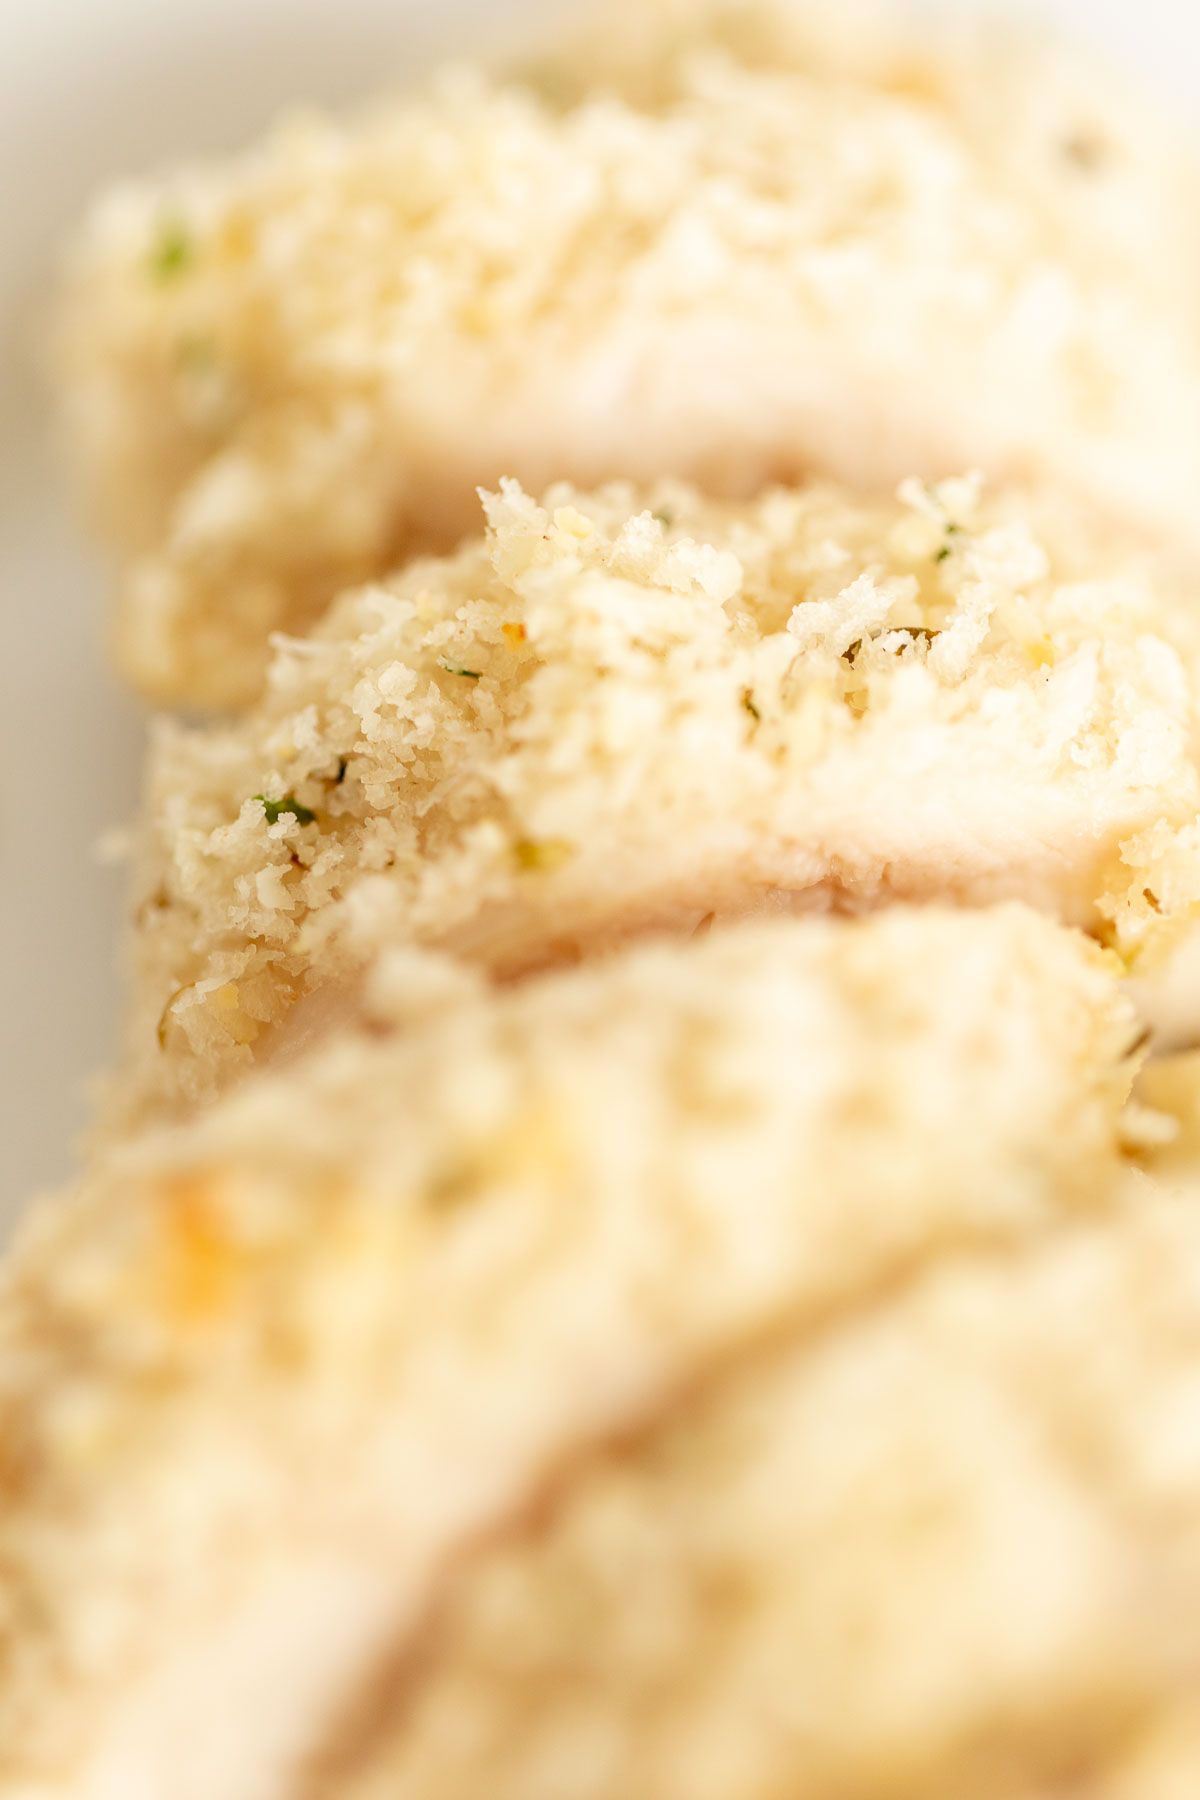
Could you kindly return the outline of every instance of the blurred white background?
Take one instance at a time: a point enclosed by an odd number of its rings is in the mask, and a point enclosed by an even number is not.
[[[299,98],[338,103],[419,70],[444,54],[460,55],[536,27],[537,18],[566,10],[568,0],[214,0],[4,0],[0,10],[0,167],[3,171],[3,247],[0,253],[0,592],[4,623],[0,684],[0,971],[4,997],[3,1138],[0,1215],[67,1171],[86,1110],[86,1081],[108,1058],[117,1010],[122,909],[120,872],[99,866],[96,839],[128,818],[134,806],[143,718],[110,676],[104,658],[104,580],[78,540],[54,469],[38,337],[57,244],[91,192],[108,179],[187,154],[231,147],[256,134],[270,113]],[[1021,11],[1063,22],[1137,65],[1196,114],[1200,109],[1200,9],[1190,0],[1030,0]]]

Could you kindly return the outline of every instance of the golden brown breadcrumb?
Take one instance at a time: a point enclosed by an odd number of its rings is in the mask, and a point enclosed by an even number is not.
[[[1139,833],[1196,815],[1192,682],[1168,635],[1190,596],[1129,557],[1095,520],[1042,496],[986,495],[963,480],[906,487],[901,501],[867,501],[828,487],[773,493],[748,506],[707,502],[680,485],[586,496],[559,488],[538,505],[512,485],[487,501],[488,537],[344,598],[311,639],[280,643],[261,704],[227,727],[161,727],[149,773],[136,898],[137,995],[125,1068],[112,1092],[108,1117],[121,1125],[206,1098],[259,1061],[281,1055],[353,1006],[359,973],[389,943],[415,940],[445,944],[503,976],[594,951],[650,927],[692,931],[714,914],[832,904],[853,910],[891,898],[1024,899],[1073,922],[1101,926],[1100,903],[1137,877]]]
[[[98,521],[118,553],[120,660],[139,687],[165,701],[225,705],[259,688],[271,630],[305,631],[340,587],[381,574],[413,549],[446,547],[472,527],[474,485],[681,476],[733,497],[813,471],[885,489],[912,471],[936,478],[977,463],[994,475],[1049,479],[1196,548],[1200,452],[1198,184],[1179,131],[1071,57],[1042,48],[919,41],[838,10],[778,3],[684,9],[637,0],[617,28],[605,6],[602,39],[530,82],[459,73],[344,123],[304,114],[237,159],[119,188],[100,201],[73,252],[58,339],[67,427]]]
[[[1109,1213],[1124,1185],[1122,1108],[1136,1063],[1136,1021],[1105,955],[1081,937],[1015,907],[974,914],[896,909],[865,922],[787,921],[726,928],[497,992],[453,963],[408,952],[378,974],[368,1028],[338,1034],[290,1068],[249,1081],[195,1124],[143,1136],[100,1164],[77,1193],[38,1213],[0,1283],[0,1791],[34,1800],[291,1799],[296,1764],[321,1745],[446,1581],[469,1539],[514,1519],[559,1472],[567,1503],[591,1453],[629,1430],[671,1434],[682,1396],[780,1339],[820,1342],[859,1316],[887,1342],[889,1305],[924,1273],[995,1256],[999,1280],[1017,1249]],[[1020,1566],[995,1537],[1033,1446],[1003,1471],[1013,1446],[999,1438],[979,1467],[949,1441],[927,1469],[932,1506],[946,1457],[975,1481],[1000,1480],[974,1547],[949,1519],[945,1544],[977,1598],[943,1596],[951,1615],[989,1595],[1006,1655],[960,1670],[1001,1708],[1017,1665],[1042,1668],[1054,1644],[1075,1645],[1081,1592],[1108,1547],[1075,1537],[1071,1495],[1041,1518],[1041,1492],[1026,1507],[1027,1552],[1065,1567]],[[780,1391],[780,1470],[801,1484],[768,1515],[773,1546],[789,1515],[804,1559],[822,1507],[835,1507],[842,1449],[822,1453]],[[942,1350],[923,1331],[905,1355],[917,1381],[904,1418],[905,1365],[885,1356],[847,1422],[850,1446],[881,1401],[866,1457],[888,1462]],[[840,1627],[815,1588],[797,1663],[814,1697],[850,1680],[840,1704],[820,1707],[826,1733],[864,1721],[876,1699],[833,1654]],[[860,1543],[887,1562],[886,1495],[844,1520],[846,1556]],[[948,1338],[946,1380],[968,1413],[978,1351],[968,1309],[959,1347]],[[1068,1636],[1023,1638],[1023,1595],[1040,1585]],[[916,1644],[947,1665],[950,1645],[919,1636],[919,1607],[894,1679],[914,1681]],[[1145,1572],[1164,1569],[1172,1547],[1146,1514]],[[714,1726],[748,1727],[741,1686],[731,1683]],[[1101,1313],[1098,1354],[1120,1362],[1123,1325]],[[1085,1283],[1063,1331],[1091,1331],[1098,1316]],[[492,1792],[500,1765],[465,1776],[455,1800]],[[1126,1618],[1131,1657],[1157,1639]],[[637,1663],[611,1676],[617,1709]],[[1103,1587],[1085,1617],[1108,1628]],[[780,1605],[795,1591],[797,1569],[781,1571]],[[597,1613],[596,1652],[606,1654],[607,1614]]]

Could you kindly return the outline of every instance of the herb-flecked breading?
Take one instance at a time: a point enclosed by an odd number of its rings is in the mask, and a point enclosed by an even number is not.
[[[511,484],[487,499],[487,537],[347,596],[308,643],[280,643],[265,700],[242,720],[210,728],[161,727],[152,761],[138,891],[166,902],[139,910],[137,1014],[113,1118],[194,1103],[269,1056],[326,989],[336,993],[393,941],[440,942],[505,977],[636,935],[784,902],[870,905],[893,898],[1027,899],[1073,921],[1095,923],[1137,877],[1140,833],[1194,817],[1200,794],[1188,747],[1194,688],[1173,633],[1187,603],[1141,555],[1059,500],[959,481],[907,484],[899,500],[866,500],[832,487],[774,491],[751,505],[709,502],[690,489],[554,490],[538,503]],[[948,516],[961,523],[953,559],[935,562]]]

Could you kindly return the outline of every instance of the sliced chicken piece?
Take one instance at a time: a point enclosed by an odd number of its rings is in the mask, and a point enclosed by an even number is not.
[[[126,1065],[108,1107],[114,1128],[193,1104],[357,1011],[359,971],[390,944],[416,940],[450,946],[503,978],[583,956],[649,930],[695,931],[711,918],[764,910],[867,907],[900,897],[980,903],[1014,896],[1085,927],[1112,929],[1104,904],[1140,874],[1122,855],[1147,830],[1197,816],[1193,678],[1171,642],[1175,620],[1200,598],[1156,572],[1088,515],[1013,492],[982,500],[976,482],[959,480],[871,503],[825,487],[773,494],[749,506],[706,502],[682,487],[588,497],[557,489],[539,506],[512,485],[488,501],[488,538],[343,599],[311,639],[279,644],[262,703],[227,727],[161,729],[149,779],[137,896],[137,994]]]
[[[1120,1205],[1124,1104],[1136,1058],[1136,1022],[1102,953],[1075,934],[1014,906],[976,914],[896,909],[873,920],[745,924],[496,991],[447,960],[407,953],[373,982],[371,1030],[335,1037],[287,1070],[256,1077],[194,1124],[153,1132],[111,1156],[76,1194],[44,1209],[7,1265],[0,1301],[0,1796],[22,1800],[292,1800],[367,1686],[422,1623],[473,1540],[510,1527],[540,1495],[574,1485],[598,1447],[673,1417],[684,1395],[783,1336],[815,1337],[884,1303],[930,1268],[1017,1247]]]
[[[475,484],[683,477],[732,498],[811,472],[886,490],[912,471],[935,479],[979,463],[997,477],[1049,479],[1196,551],[1200,452],[1200,240],[1196,177],[1182,132],[1065,54],[985,40],[962,49],[866,25],[834,28],[794,5],[693,9],[682,54],[678,16],[636,5],[627,36],[606,17],[607,50],[558,60],[549,98],[533,84],[459,75],[342,124],[306,115],[238,159],[115,190],[99,204],[73,253],[58,338],[67,433],[119,569],[118,649],[129,677],[158,700],[213,705],[243,702],[260,688],[272,630],[305,631],[340,587],[381,574],[412,550],[447,548],[472,528]],[[634,47],[611,69],[614,36]]]
[[[1144,1191],[1115,1220],[1065,1230],[1004,1257],[939,1267],[897,1297],[875,1296],[818,1338],[805,1329],[738,1359],[629,1441],[590,1458],[504,1531],[447,1571],[421,1625],[348,1712],[303,1800],[785,1800],[869,1795],[890,1800],[1171,1800],[1200,1789],[1200,1215]]]

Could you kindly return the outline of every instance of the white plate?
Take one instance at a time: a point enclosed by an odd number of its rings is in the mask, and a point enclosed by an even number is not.
[[[512,26],[531,7],[469,0],[169,0],[6,0],[0,11],[0,169],[4,170],[3,249],[0,253],[0,586],[5,624],[0,692],[0,926],[4,1034],[1,1220],[33,1189],[62,1179],[84,1120],[86,1080],[108,1057],[117,1009],[122,879],[95,859],[96,840],[130,815],[136,792],[143,720],[106,670],[103,649],[103,577],[77,541],[54,473],[36,343],[56,244],[93,189],[112,177],[186,154],[231,146],[254,135],[272,112],[298,98],[338,102]],[[1044,0],[1048,10],[1097,35],[1191,101],[1200,95],[1200,14],[1188,0]]]

